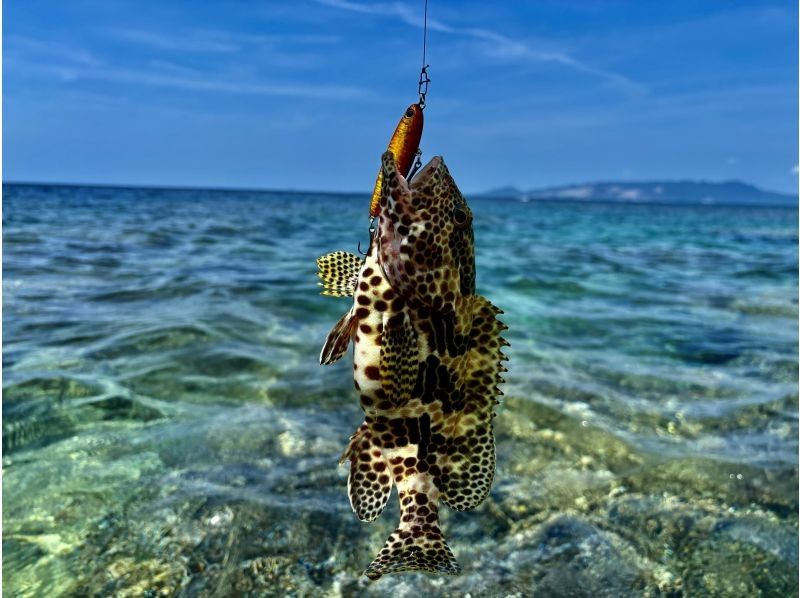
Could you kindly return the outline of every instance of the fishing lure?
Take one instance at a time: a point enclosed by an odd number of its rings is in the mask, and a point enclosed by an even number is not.
[[[407,176],[411,168],[419,147],[423,129],[423,107],[418,103],[409,106],[405,113],[398,123],[387,148],[394,156],[398,169],[403,176]],[[379,213],[379,205],[383,184],[383,173],[379,170],[370,204],[370,217],[376,217]]]

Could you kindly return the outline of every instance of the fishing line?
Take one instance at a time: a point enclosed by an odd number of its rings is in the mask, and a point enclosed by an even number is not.
[[[417,148],[414,154],[414,161],[412,165],[404,167],[409,170],[405,177],[410,181],[422,166],[421,156],[422,152],[418,145],[422,131],[422,112],[426,104],[426,97],[431,81],[428,75],[427,52],[427,26],[428,0],[424,0],[423,31],[422,64],[418,84],[418,93],[419,97],[418,104],[410,106],[403,119],[413,119],[416,114],[418,124],[417,135],[415,144]],[[376,232],[375,221],[378,213],[377,209],[383,184],[381,170],[378,175],[370,205],[369,236],[371,245]],[[402,151],[405,136],[409,133],[409,127],[414,127],[412,120],[407,123],[401,120],[390,142],[390,149],[394,151]],[[361,255],[366,255],[359,242],[358,251]],[[395,155],[395,159],[400,157]],[[396,140],[399,134],[400,138]]]
[[[426,96],[431,79],[429,78],[427,70],[430,66],[426,63],[427,41],[427,24],[428,0],[424,0],[423,42],[422,65],[418,83],[419,105],[421,110],[424,110],[426,103]],[[407,177],[409,181],[422,166],[421,157],[423,152],[418,147],[415,157],[415,162]]]
[[[418,85],[419,103],[421,109],[425,109],[426,96],[431,79],[429,78],[427,70],[430,65],[426,64],[427,38],[427,24],[428,0],[424,0],[424,16],[423,39],[422,67],[420,73]]]

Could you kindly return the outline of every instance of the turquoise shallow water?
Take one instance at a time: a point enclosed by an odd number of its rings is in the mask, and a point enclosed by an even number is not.
[[[317,355],[327,332],[348,304],[317,294],[314,257],[366,241],[366,197],[245,192],[17,186],[4,187],[3,518],[3,587],[9,596],[89,595],[434,595],[792,595],[797,593],[797,210],[789,209],[624,205],[474,200],[479,291],[505,310],[511,361],[497,421],[498,473],[489,500],[472,513],[443,513],[443,527],[465,573],[455,579],[405,573],[370,584],[359,575],[396,524],[395,504],[374,524],[360,524],[349,510],[339,455],[361,418],[348,366],[319,367]]]

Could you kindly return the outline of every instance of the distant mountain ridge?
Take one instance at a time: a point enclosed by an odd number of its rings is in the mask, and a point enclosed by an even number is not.
[[[699,204],[745,204],[768,205],[797,205],[797,196],[763,190],[753,185],[734,180],[719,182],[695,181],[680,181],[614,182],[602,182],[557,186],[525,191],[509,186],[496,189],[480,194],[479,197],[514,198],[522,200],[535,199],[544,199],[582,201],[652,202]]]

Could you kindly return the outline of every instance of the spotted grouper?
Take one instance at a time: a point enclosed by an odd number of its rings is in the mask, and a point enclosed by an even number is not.
[[[505,341],[500,334],[507,328],[496,317],[503,312],[475,292],[475,266],[471,212],[441,157],[435,157],[408,183],[399,172],[391,151],[382,155],[383,181],[379,225],[372,234],[366,258],[338,251],[317,259],[323,294],[354,297],[353,305],[332,329],[321,352],[320,362],[327,365],[339,359],[354,340],[354,382],[366,418],[351,438],[341,461],[349,460],[348,492],[351,506],[360,521],[374,521],[386,506],[393,485],[397,485],[401,514],[400,523],[364,574],[373,580],[389,573],[416,570],[456,575],[461,569],[445,540],[437,518],[439,502],[459,511],[475,508],[487,497],[496,468],[492,422],[502,380]]]

